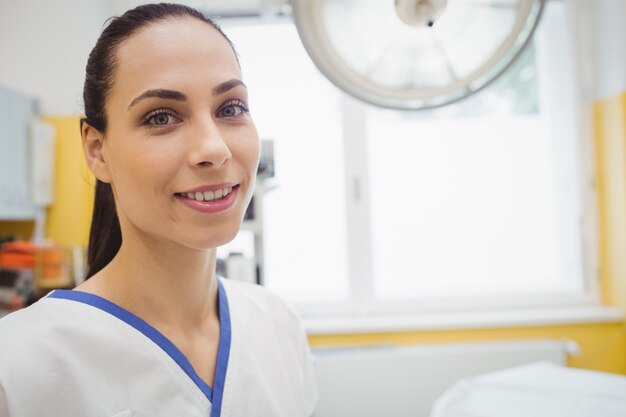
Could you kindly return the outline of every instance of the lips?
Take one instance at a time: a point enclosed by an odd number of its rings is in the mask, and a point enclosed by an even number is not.
[[[186,206],[194,210],[204,213],[215,213],[227,210],[233,205],[236,200],[239,188],[239,184],[232,186],[225,186],[221,184],[219,187],[211,186],[200,187],[183,193],[176,193],[175,195],[178,200]]]

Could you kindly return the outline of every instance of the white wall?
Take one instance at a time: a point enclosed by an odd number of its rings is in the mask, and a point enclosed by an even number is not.
[[[597,38],[596,60],[598,69],[596,85],[597,98],[602,98],[626,91],[626,0],[601,0],[602,7],[597,6],[595,23]]]
[[[84,70],[88,54],[100,32],[109,7],[106,2],[93,0],[56,0],[52,1],[40,0],[0,0],[0,84],[37,98],[41,106],[41,112],[47,114],[80,114],[82,110],[82,86],[84,79]]]
[[[355,348],[319,348],[313,350],[320,401],[314,415],[316,417],[377,417],[381,416],[400,417],[427,417],[435,400],[457,380],[531,363],[548,362],[564,365],[567,354],[577,350],[578,346],[573,342],[553,340],[521,340],[509,342],[479,342],[452,344],[426,344],[419,346],[393,346],[389,345]]]
[[[0,85],[22,92],[39,100],[41,113],[51,115],[69,115],[82,113],[82,88],[84,80],[84,70],[89,52],[94,45],[107,18],[121,14],[129,8],[150,1],[148,0],[0,0]],[[240,11],[253,9],[261,0],[171,0],[207,10],[223,11],[227,8]]]
[[[578,19],[580,40],[580,47],[587,48],[591,66],[591,98],[600,99],[612,96],[626,91],[626,0],[576,0],[576,7],[580,18]]]

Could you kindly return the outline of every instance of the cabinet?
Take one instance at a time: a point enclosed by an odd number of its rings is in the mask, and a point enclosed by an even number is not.
[[[30,124],[36,113],[36,102],[31,98],[0,86],[0,220],[26,220],[33,219],[37,213],[32,199],[30,150]]]

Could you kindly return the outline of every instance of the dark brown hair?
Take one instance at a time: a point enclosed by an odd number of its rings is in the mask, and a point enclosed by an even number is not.
[[[119,17],[111,18],[90,53],[86,67],[86,74],[83,92],[85,115],[81,120],[81,129],[84,122],[104,134],[107,127],[105,107],[106,99],[113,85],[116,66],[116,49],[119,44],[147,25],[163,20],[188,17],[200,20],[212,26],[228,41],[237,59],[232,43],[212,20],[193,8],[177,4],[162,3],[142,5],[128,11]],[[106,266],[118,252],[122,242],[122,235],[111,185],[96,179],[94,208],[90,232],[87,260],[88,264],[86,279],[92,276]]]

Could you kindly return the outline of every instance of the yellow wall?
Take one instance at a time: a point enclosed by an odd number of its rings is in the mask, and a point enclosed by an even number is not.
[[[55,165],[55,202],[47,211],[45,236],[57,243],[70,246],[75,245],[81,245],[86,246],[88,239],[88,233],[93,203],[93,178],[86,166],[82,150],[78,116],[46,117],[45,120],[53,124],[56,130]],[[0,234],[15,234],[29,240],[32,235],[34,224],[31,220],[21,222],[0,222]]]
[[[94,179],[86,165],[81,143],[81,138],[78,116],[69,116],[67,117],[49,117],[45,119],[54,125],[57,130],[56,140],[55,175],[55,203],[47,210],[46,236],[56,242],[65,245],[87,245],[93,202]]]
[[[315,335],[309,336],[309,341],[312,346],[349,346],[387,344],[405,345],[412,344],[453,343],[488,341],[543,339],[567,339],[577,342],[580,347],[580,355],[568,357],[568,365],[575,367],[615,373],[626,374],[626,334],[623,323],[602,323],[592,324],[484,329],[470,329],[442,331],[430,331],[395,333],[383,333],[340,335]]]
[[[600,213],[599,225],[600,275],[603,302],[609,305],[619,306],[626,312],[626,93],[597,102],[593,109],[595,125],[598,204]]]

